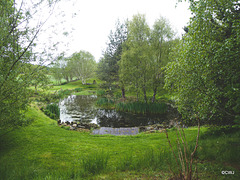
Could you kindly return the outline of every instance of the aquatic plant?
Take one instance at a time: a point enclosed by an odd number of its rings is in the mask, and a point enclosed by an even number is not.
[[[51,103],[53,104],[48,104],[46,108],[47,109],[42,108],[43,112],[52,119],[59,119],[60,116],[60,112],[59,108],[57,104]]]

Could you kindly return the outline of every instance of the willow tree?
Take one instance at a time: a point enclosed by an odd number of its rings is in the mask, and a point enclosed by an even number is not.
[[[232,0],[227,1],[223,0],[208,1],[202,0],[194,1],[190,1],[190,9],[193,15],[187,28],[188,29],[188,33],[184,35],[183,40],[176,57],[175,62],[169,64],[167,70],[166,83],[166,87],[171,90],[175,91],[177,95],[175,100],[178,105],[179,111],[187,118],[198,116],[204,120],[210,120],[211,123],[224,123],[228,124],[233,122],[234,119],[240,121],[240,60],[239,56],[240,48],[240,1]]]
[[[119,63],[120,67],[120,80],[130,87],[135,91],[137,95],[137,99],[142,92],[144,100],[147,104],[147,90],[149,86],[149,81],[151,74],[151,67],[152,55],[149,41],[150,37],[150,29],[146,21],[145,15],[138,14],[138,15],[133,16],[133,20],[128,22],[128,36],[126,41],[123,47],[123,52]]]

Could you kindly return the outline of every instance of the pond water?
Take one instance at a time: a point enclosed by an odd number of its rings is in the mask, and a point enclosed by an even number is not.
[[[97,100],[97,96],[93,95],[87,96],[80,96],[72,95],[60,101],[59,105],[60,111],[60,121],[66,122],[79,121],[83,123],[93,123],[97,124],[101,127],[111,127],[115,128],[124,127],[132,127],[145,126],[153,124],[162,123],[166,117],[163,115],[148,115],[136,114],[124,112],[118,112],[114,110],[101,109],[96,107],[95,104]]]

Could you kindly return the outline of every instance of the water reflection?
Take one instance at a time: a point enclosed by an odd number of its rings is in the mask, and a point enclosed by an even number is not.
[[[97,96],[93,95],[89,96],[80,96],[72,95],[62,100],[61,100],[59,104],[60,110],[60,119],[65,122],[68,121],[70,122],[75,121],[79,121],[83,123],[93,123],[97,124],[102,127],[129,127],[144,126],[152,124],[161,123],[166,118],[162,115],[163,116],[157,115],[143,115],[135,114],[124,112],[117,112],[113,110],[100,109],[95,106],[95,103],[97,99]]]

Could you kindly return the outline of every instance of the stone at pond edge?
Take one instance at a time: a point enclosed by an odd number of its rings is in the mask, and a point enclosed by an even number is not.
[[[135,135],[139,133],[139,127],[123,128],[116,128],[106,127],[102,127],[99,129],[94,129],[92,133],[92,134],[97,135],[103,135],[107,134],[116,135]]]

